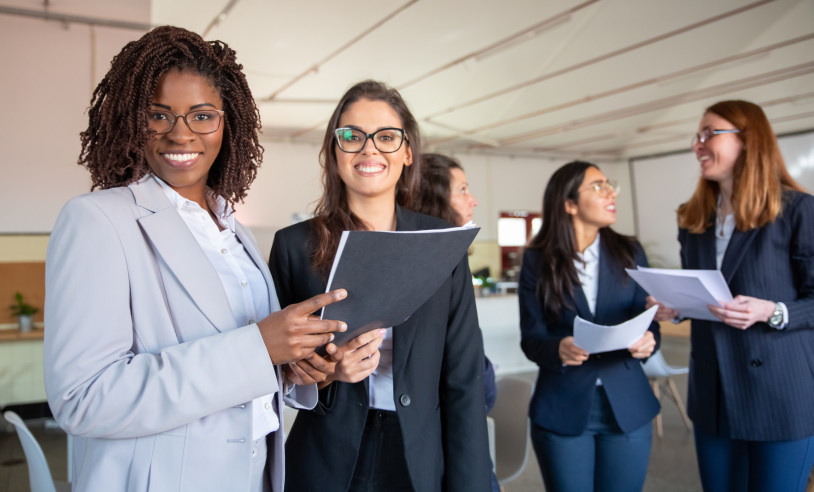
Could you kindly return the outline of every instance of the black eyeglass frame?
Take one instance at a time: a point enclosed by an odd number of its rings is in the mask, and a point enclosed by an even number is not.
[[[691,142],[691,148],[697,143],[705,143],[713,137],[720,134],[737,133],[741,133],[741,130],[737,129],[706,129],[697,133],[692,137]],[[709,137],[703,137],[702,134],[705,131],[709,132]]]
[[[382,128],[370,134],[367,133],[357,128],[347,127],[342,127],[335,129],[334,134],[337,145],[340,149],[342,151],[346,153],[359,153],[364,149],[368,140],[372,139],[374,147],[381,153],[393,153],[398,151],[408,139],[407,135],[405,130],[401,128],[391,127]],[[380,150],[376,143],[376,139],[374,137],[379,133],[383,131],[388,131],[397,130],[401,135],[401,141],[399,145],[395,150],[389,151]],[[360,150],[354,151],[345,150],[342,146],[339,134],[340,131],[356,131],[364,135],[365,139],[362,143]]]
[[[172,117],[172,121],[168,130],[161,132],[150,129],[158,135],[163,135],[171,132],[180,117],[183,120],[189,130],[196,134],[203,135],[210,134],[216,132],[220,127],[224,118],[225,111],[216,109],[197,109],[184,114],[175,114],[169,111],[163,110],[151,110],[148,112],[148,116],[155,113],[161,113]],[[188,115],[192,115],[196,113],[204,113],[206,112],[215,112],[219,114],[218,126],[214,130],[207,132],[200,132],[195,130],[191,127],[187,118]]]

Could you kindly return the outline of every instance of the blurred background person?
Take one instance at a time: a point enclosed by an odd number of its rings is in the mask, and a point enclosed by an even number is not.
[[[422,177],[420,185],[420,197],[417,204],[417,211],[443,219],[455,226],[463,226],[472,222],[474,208],[478,205],[477,200],[470,191],[468,181],[464,171],[460,164],[453,158],[438,153],[425,153],[423,157],[422,170]],[[494,405],[497,397],[494,367],[486,355],[484,359],[483,376],[486,409],[487,415]],[[496,476],[492,472],[492,484],[493,492],[500,491]]]
[[[603,325],[616,325],[644,312],[646,294],[625,272],[623,268],[648,265],[643,249],[635,239],[615,233],[610,227],[616,220],[615,201],[618,189],[594,164],[576,161],[564,165],[551,176],[544,193],[542,227],[524,251],[519,284],[521,346],[526,356],[540,367],[529,411],[532,423],[531,438],[547,490],[552,492],[619,491],[640,491],[643,487],[648,466],[652,435],[651,422],[660,408],[640,364],[658,348],[659,325],[653,322],[646,333],[627,350],[590,354],[574,344],[573,327],[575,316]]]
[[[321,386],[318,405],[311,411],[299,411],[286,444],[288,491],[318,490],[447,491],[488,491],[490,487],[488,442],[482,378],[483,351],[467,257],[463,257],[449,278],[428,301],[399,326],[362,335],[338,349],[336,371]],[[422,165],[421,140],[416,121],[398,91],[376,81],[363,81],[350,88],[342,97],[328,123],[320,155],[324,189],[313,219],[277,231],[270,255],[270,266],[282,305],[299,301],[324,291],[342,230],[402,231],[446,228],[447,222],[408,210],[417,197]]]
[[[708,491],[803,491],[814,460],[814,260],[814,199],[795,182],[788,172],[769,121],[760,107],[747,101],[731,100],[716,103],[705,110],[691,145],[700,165],[700,178],[693,196],[677,210],[683,269],[720,269],[735,300],[708,309],[721,321],[692,320],[690,365],[687,410],[694,423],[696,451],[703,488]]]

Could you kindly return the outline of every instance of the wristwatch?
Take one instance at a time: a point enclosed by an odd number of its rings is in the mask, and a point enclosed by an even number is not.
[[[768,324],[773,328],[778,329],[782,326],[783,322],[783,310],[781,304],[776,302],[775,304],[775,308],[768,320]]]

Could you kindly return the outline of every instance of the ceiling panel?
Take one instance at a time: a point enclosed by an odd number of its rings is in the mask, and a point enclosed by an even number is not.
[[[779,134],[814,129],[814,0],[692,0],[676,1],[630,0],[356,0],[352,2],[250,0],[140,0],[0,0],[7,8],[144,22],[144,11],[151,12],[151,24],[175,24],[229,43],[237,52],[259,105],[264,126],[264,141],[321,142],[325,124],[338,98],[350,85],[364,78],[378,78],[400,89],[419,120],[427,143],[437,150],[545,156],[555,158],[582,157],[614,159],[686,149],[703,108],[722,98],[744,98],[763,104]]]

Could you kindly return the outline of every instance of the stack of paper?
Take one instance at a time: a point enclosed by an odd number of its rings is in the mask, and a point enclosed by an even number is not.
[[[715,321],[720,321],[708,310],[707,305],[715,305],[719,306],[724,302],[731,302],[733,298],[720,270],[663,269],[639,267],[635,269],[626,269],[627,273],[650,295],[666,306],[679,311],[682,317]]]
[[[649,327],[659,306],[653,306],[636,317],[616,326],[608,326],[596,324],[577,316],[574,321],[574,343],[591,354],[623,349],[627,348],[642,337]]]

